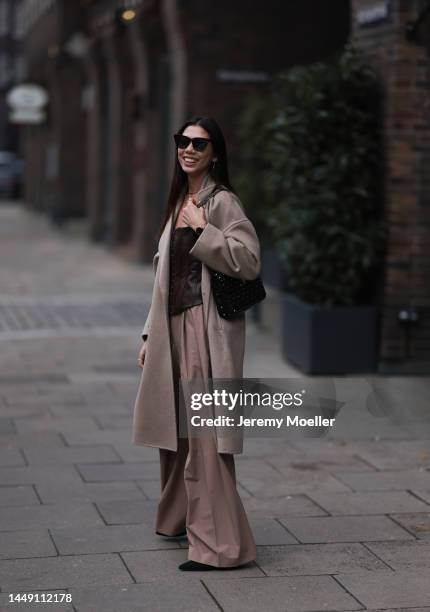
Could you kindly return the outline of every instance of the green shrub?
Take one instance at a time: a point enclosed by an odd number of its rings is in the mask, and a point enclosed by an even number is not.
[[[262,143],[258,150],[261,160],[263,194],[259,198],[263,206],[260,212],[260,223],[265,226],[265,235],[276,245],[288,279],[288,289],[308,303],[331,305],[353,305],[369,298],[368,289],[379,270],[385,247],[387,229],[383,219],[383,180],[382,111],[383,95],[376,75],[361,59],[357,51],[349,45],[331,61],[296,67],[278,75],[275,84],[273,98],[268,104],[269,112],[260,111],[260,116],[271,116],[260,128]]]
[[[267,222],[267,212],[269,204],[264,183],[266,174],[269,170],[270,160],[265,159],[263,153],[267,146],[267,138],[269,134],[271,121],[277,111],[276,101],[273,97],[255,94],[248,98],[239,118],[237,136],[240,143],[240,151],[239,166],[235,174],[234,183],[240,196],[246,205],[246,210],[255,227],[260,239],[262,246],[267,245],[271,239],[270,227]]]

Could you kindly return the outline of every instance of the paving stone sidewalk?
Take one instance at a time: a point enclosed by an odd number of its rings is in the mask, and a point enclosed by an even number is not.
[[[130,263],[102,245],[90,245],[79,222],[55,231],[44,218],[17,205],[0,202],[0,561],[0,610],[75,610],[80,612],[203,611],[275,611],[308,612],[363,610],[405,610],[430,612],[430,388],[428,377],[406,377],[372,381],[387,392],[388,403],[365,410],[361,401],[343,412],[338,426],[325,438],[247,438],[244,453],[236,458],[238,488],[249,515],[258,548],[257,563],[239,570],[191,574],[178,572],[177,565],[186,559],[187,540],[170,541],[155,535],[153,527],[159,489],[158,450],[131,445],[131,417],[141,371],[136,363],[141,331],[151,299],[152,267]],[[298,377],[302,375],[281,359],[277,339],[249,321],[245,373],[247,377]],[[9,603],[10,594],[25,593],[57,599],[63,603]],[[368,398],[369,388],[372,378],[356,378],[352,393]]]

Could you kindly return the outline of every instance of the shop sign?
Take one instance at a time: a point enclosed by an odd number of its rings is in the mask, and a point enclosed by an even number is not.
[[[270,74],[260,71],[236,70],[218,69],[216,73],[216,76],[218,80],[226,82],[249,83],[267,82],[271,80]]]
[[[365,26],[374,24],[379,23],[388,19],[390,14],[390,8],[391,0],[383,0],[371,3],[362,8],[361,8],[356,11],[356,21],[359,26]]]

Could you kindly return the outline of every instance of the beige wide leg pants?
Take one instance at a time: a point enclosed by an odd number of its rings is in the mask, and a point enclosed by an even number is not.
[[[178,452],[160,449],[161,493],[156,520],[156,531],[168,535],[176,535],[186,530],[189,543],[188,559],[218,567],[232,567],[256,560],[256,548],[244,508],[236,487],[234,454],[217,453],[215,436],[191,437],[187,438],[178,438]],[[206,378],[211,376],[209,353],[203,317],[203,305],[196,305],[170,318],[173,367],[176,386],[179,391],[179,378]]]

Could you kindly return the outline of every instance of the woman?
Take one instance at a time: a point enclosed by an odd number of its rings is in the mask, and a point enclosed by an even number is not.
[[[161,227],[158,251],[154,258],[155,279],[151,307],[142,332],[143,343],[138,360],[142,373],[134,410],[133,443],[159,447],[161,475],[161,492],[156,521],[156,534],[167,536],[187,535],[189,543],[188,561],[178,566],[182,570],[207,570],[237,567],[256,559],[256,548],[245,512],[236,488],[234,454],[243,452],[243,438],[213,429],[213,435],[202,437],[178,436],[178,405],[179,379],[242,378],[245,341],[245,314],[234,320],[220,318],[211,290],[209,268],[246,280],[256,279],[260,271],[260,245],[255,231],[229,181],[226,147],[222,131],[214,120],[204,117],[195,117],[184,124],[175,137],[176,144],[175,167],[166,214]],[[197,206],[219,183],[228,188],[212,197],[203,207]]]

